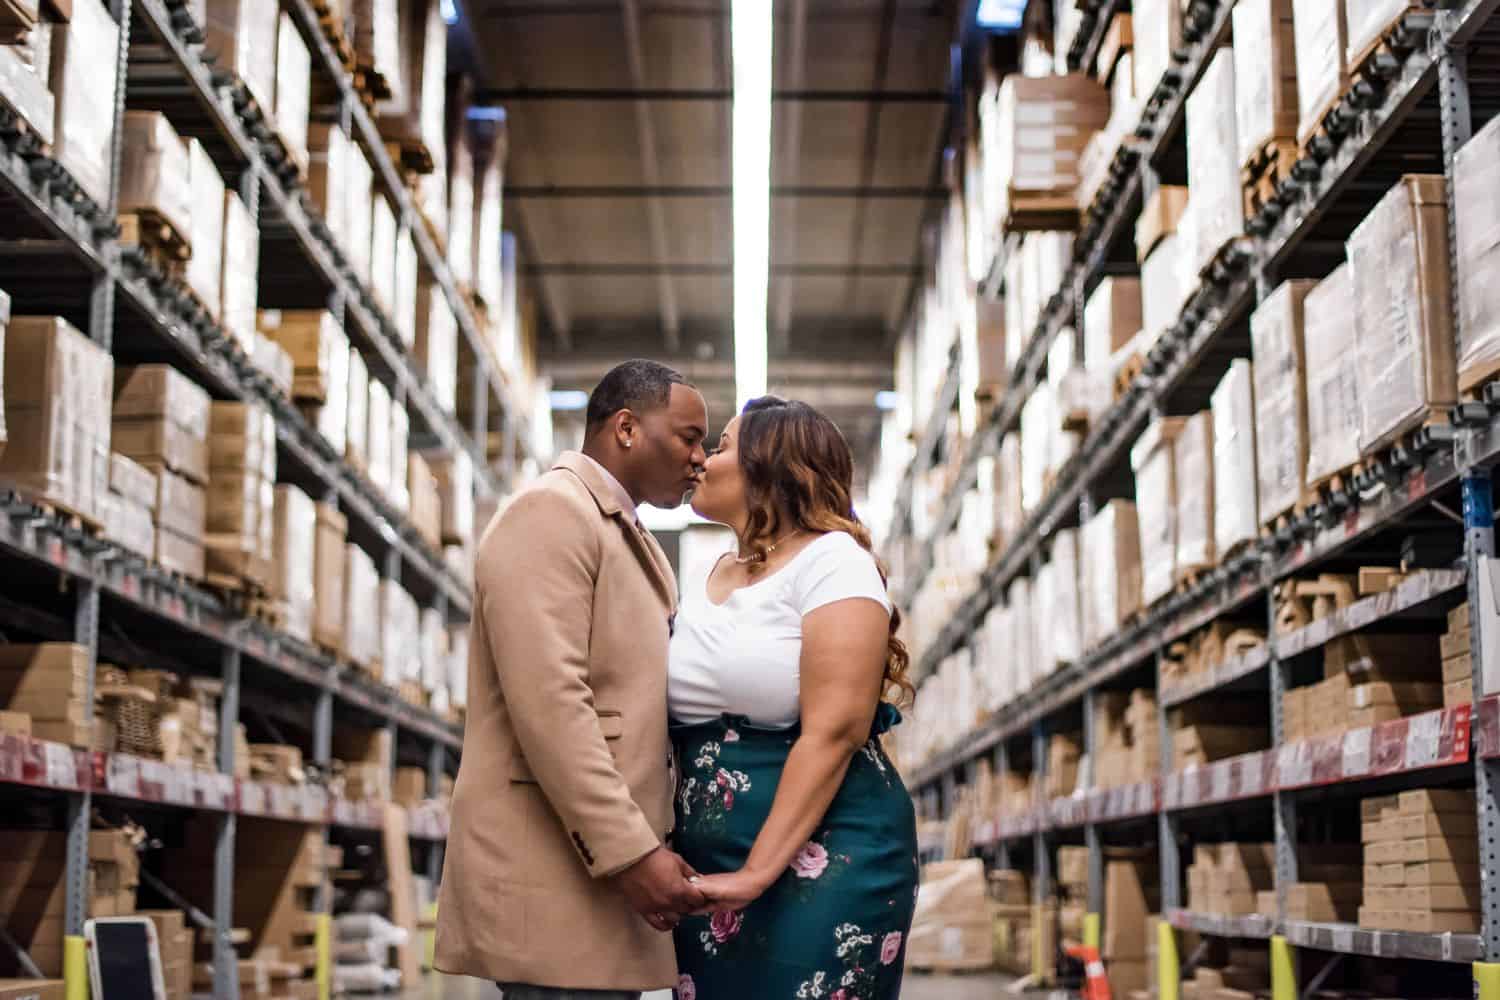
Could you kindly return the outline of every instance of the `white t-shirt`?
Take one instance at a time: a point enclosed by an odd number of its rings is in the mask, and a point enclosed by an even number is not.
[[[785,565],[752,584],[733,591],[721,606],[708,599],[706,578],[683,598],[670,647],[668,691],[670,714],[678,723],[695,724],[710,721],[726,714],[746,716],[753,725],[764,728],[789,728],[800,720],[800,664],[803,616],[824,605],[853,597],[874,600],[889,612],[892,606],[873,557],[848,532],[830,532],[810,542]]]

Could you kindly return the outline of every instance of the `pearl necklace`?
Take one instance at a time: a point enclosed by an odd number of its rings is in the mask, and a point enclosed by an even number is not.
[[[764,554],[753,554],[749,556],[735,556],[734,560],[737,565],[744,565],[766,561],[772,553],[774,553],[779,545],[798,533],[794,531],[774,542],[768,545]]]

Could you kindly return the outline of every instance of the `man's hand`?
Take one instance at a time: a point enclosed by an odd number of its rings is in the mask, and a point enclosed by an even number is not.
[[[658,931],[671,931],[682,915],[701,909],[707,903],[704,894],[687,880],[698,875],[678,854],[664,847],[659,847],[639,861],[611,877],[611,881],[625,896],[632,909]]]

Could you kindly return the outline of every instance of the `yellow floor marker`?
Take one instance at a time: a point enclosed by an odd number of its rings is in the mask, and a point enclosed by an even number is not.
[[[331,968],[332,962],[331,949],[332,919],[329,914],[319,914],[315,929],[315,951],[316,955],[315,978],[319,1000],[331,1000]]]
[[[1474,994],[1475,1000],[1500,1000],[1500,963],[1476,962],[1473,966],[1473,971],[1475,987]]]
[[[1046,967],[1046,958],[1044,954],[1044,940],[1048,937],[1043,931],[1045,916],[1045,908],[1040,904],[1034,904],[1032,908],[1032,932],[1031,936],[1032,950],[1031,963],[1033,975],[1039,983],[1049,981],[1049,971]]]
[[[63,968],[66,1000],[89,1000],[90,990],[88,976],[87,943],[83,936],[67,935],[64,939]]]
[[[1179,1000],[1181,974],[1174,929],[1166,920],[1158,920],[1157,925],[1158,947],[1158,962],[1157,979],[1159,1000]]]
[[[1100,913],[1086,913],[1083,927],[1083,942],[1086,946],[1095,948],[1100,949],[1101,927]]]
[[[1294,953],[1286,938],[1280,935],[1273,935],[1270,940],[1270,949],[1272,1000],[1298,1000],[1297,978]]]

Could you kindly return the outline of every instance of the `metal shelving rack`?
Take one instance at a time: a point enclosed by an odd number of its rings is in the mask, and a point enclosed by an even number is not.
[[[1038,741],[1049,721],[1081,705],[1089,742],[1094,693],[1130,672],[1149,672],[1158,695],[1162,762],[1157,777],[1121,788],[1081,788],[1068,798],[980,819],[975,843],[1007,867],[1015,844],[1031,840],[1036,879],[1046,882],[1049,847],[1058,834],[1082,835],[1089,852],[1089,922],[1097,927],[1102,875],[1101,830],[1154,820],[1161,852],[1163,912],[1171,926],[1215,936],[1268,940],[1277,964],[1273,996],[1296,997],[1291,951],[1474,963],[1477,996],[1500,996],[1500,694],[1485,689],[1482,665],[1494,638],[1473,615],[1473,703],[1352,731],[1340,739],[1285,743],[1281,715],[1289,661],[1339,636],[1399,617],[1431,615],[1468,599],[1473,609],[1492,599],[1495,564],[1491,468],[1500,462],[1500,391],[1455,409],[1452,428],[1437,428],[1369,470],[1351,490],[1309,508],[1276,534],[1262,539],[1132,621],[1099,647],[1053,673],[911,774],[909,783],[923,815],[945,814],[980,758],[991,757],[1002,772],[1016,741]],[[1313,245],[1351,201],[1366,207],[1411,165],[1410,154],[1451,176],[1453,155],[1471,134],[1475,113],[1485,121],[1500,109],[1493,76],[1470,77],[1467,53],[1476,43],[1497,41],[1496,0],[1454,0],[1407,13],[1401,34],[1408,44],[1397,58],[1381,57],[1335,108],[1327,130],[1238,240],[1221,252],[1175,323],[1152,350],[1144,372],[1094,427],[1039,506],[982,575],[979,584],[918,658],[913,675],[922,678],[971,640],[986,614],[1057,530],[1092,509],[1094,483],[1122,461],[1131,442],[1268,292],[1304,245]],[[1306,793],[1356,795],[1412,774],[1452,779],[1475,774],[1482,851],[1484,920],[1480,935],[1387,932],[1285,919],[1287,886],[1296,881],[1297,802]],[[994,454],[1042,374],[1052,337],[1075,322],[1115,243],[1127,233],[1182,122],[1186,97],[1228,30],[1229,2],[1196,0],[1185,15],[1187,38],[1111,167],[1110,176],[1085,215],[1072,266],[1046,308],[989,423],[969,441],[961,475],[942,509],[956,512],[981,457]],[[1463,556],[1454,569],[1433,568],[1289,635],[1275,636],[1270,590],[1275,581],[1379,546],[1424,512],[1452,519],[1462,497]],[[1229,917],[1182,910],[1181,821],[1234,802],[1263,802],[1272,808],[1280,917]],[[1200,767],[1174,768],[1167,711],[1197,697],[1247,689],[1268,691],[1272,748]],[[1254,614],[1258,605],[1270,626],[1265,646],[1175,686],[1161,679],[1168,646],[1221,616]],[[1075,71],[1091,63],[1119,0],[1093,0],[1068,56]],[[903,583],[909,600],[931,568],[932,540]],[[1042,772],[1042,746],[1033,745],[1034,778]],[[951,529],[956,518],[940,520],[938,534]]]
[[[258,222],[262,245],[288,249],[300,282],[262,276],[282,306],[329,308],[412,419],[412,442],[470,455],[479,494],[490,495],[506,488],[512,462],[527,455],[526,423],[483,340],[471,309],[415,209],[377,131],[305,0],[286,2],[314,57],[314,75],[331,81],[338,95],[337,113],[363,147],[427,270],[453,307],[476,376],[473,423],[467,428],[438,405],[387,315],[351,270],[294,171],[286,170],[242,84],[206,61],[186,8],[169,0],[108,0],[121,32],[114,87],[115,133],[109,206],[74,200],[70,178],[6,120],[0,126],[0,287],[11,294],[10,311],[63,314],[119,359],[170,360],[218,399],[254,399],[268,405],[276,419],[280,478],[340,507],[349,520],[349,537],[372,555],[386,579],[398,579],[424,607],[438,608],[451,623],[468,620],[470,588],[361,473],[352,470],[275,390],[217,323],[114,241],[121,121],[126,105],[162,110],[182,135],[199,138]],[[109,544],[15,494],[0,495],[0,558],[9,577],[54,581],[68,612],[9,597],[0,602],[0,621],[29,633],[89,649],[88,696],[100,651],[128,662],[142,647],[122,635],[120,624],[149,628],[151,654],[161,665],[222,679],[217,772],[204,772],[123,754],[81,750],[7,734],[0,736],[0,794],[64,796],[67,819],[66,963],[70,981],[82,971],[89,824],[95,798],[217,814],[214,874],[214,996],[239,996],[231,929],[235,827],[239,815],[353,830],[380,830],[381,811],[367,803],[333,798],[317,787],[295,788],[233,778],[233,736],[244,694],[271,684],[286,701],[286,683],[310,705],[313,762],[328,763],[336,724],[383,728],[424,746],[428,791],[433,796],[462,743],[459,728],[427,708],[410,704],[337,660],[259,620],[242,617],[216,595]],[[427,814],[413,820],[412,839],[427,850],[425,873],[435,878],[441,867],[447,817]],[[506,441],[499,470],[488,460],[488,443],[497,426]]]

